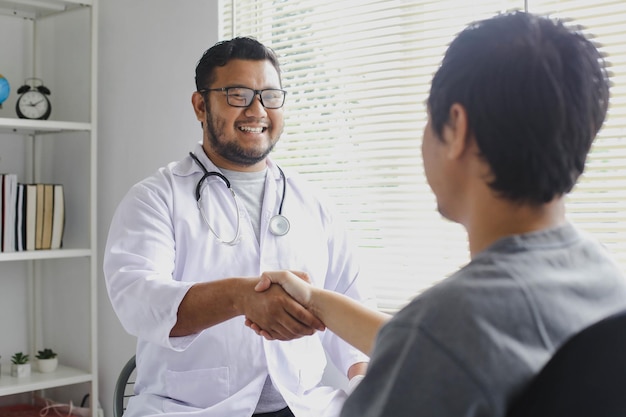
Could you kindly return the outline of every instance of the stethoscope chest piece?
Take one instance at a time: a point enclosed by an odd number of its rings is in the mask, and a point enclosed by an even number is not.
[[[234,191],[231,187],[230,181],[221,173],[214,171],[209,172],[206,168],[195,155],[191,151],[189,154],[195,162],[202,170],[204,174],[196,185],[195,192],[195,197],[199,211],[204,222],[207,226],[212,234],[222,243],[230,245],[236,245],[240,240],[240,216],[239,205]],[[202,184],[207,178],[212,176],[217,176],[222,180],[232,195],[237,213],[237,224],[234,238],[230,241],[221,238],[211,226],[202,208],[201,199]],[[283,187],[278,214],[273,216],[270,220],[269,225],[269,229],[272,234],[276,236],[284,236],[290,231],[290,222],[282,213],[282,209],[286,193],[286,178],[281,168],[277,166],[283,183]]]
[[[270,220],[269,225],[269,229],[272,234],[278,236],[284,236],[289,232],[290,228],[290,223],[288,219],[282,214],[274,215]]]

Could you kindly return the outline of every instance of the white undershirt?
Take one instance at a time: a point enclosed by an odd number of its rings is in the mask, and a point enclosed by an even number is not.
[[[267,173],[267,169],[257,172],[243,172],[220,169],[230,182],[232,188],[239,199],[243,204],[250,218],[257,240],[259,242],[260,230],[261,213],[264,191],[265,180]],[[264,413],[278,411],[288,406],[279,391],[273,385],[271,379],[268,374],[256,408],[254,413]]]
[[[267,167],[265,170],[257,172],[243,172],[220,169],[230,182],[231,186],[239,200],[243,202],[245,208],[249,215],[258,242],[259,241],[261,212],[263,197],[265,180],[267,172]]]

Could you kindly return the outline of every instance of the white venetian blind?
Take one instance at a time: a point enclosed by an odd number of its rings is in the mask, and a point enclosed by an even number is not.
[[[421,163],[420,146],[426,115],[424,106],[431,78],[453,36],[469,23],[508,10],[524,8],[524,1],[492,1],[342,0],[223,0],[223,37],[253,36],[276,51],[281,59],[284,87],[289,91],[285,108],[286,130],[273,155],[283,166],[291,166],[327,192],[345,217],[361,251],[363,267],[377,297],[379,308],[385,311],[396,311],[418,293],[456,270],[469,260],[465,232],[461,227],[441,219],[436,210],[435,200],[426,183]],[[626,176],[623,159],[626,149],[621,140],[624,95],[614,97],[610,121],[590,163],[590,169],[571,200],[572,218],[622,253],[621,261],[626,265],[624,222],[626,193],[618,187]],[[598,14],[590,24],[606,39],[607,50],[619,43],[619,21],[626,18],[626,7],[615,1],[595,4],[614,3],[621,16],[604,6],[604,16],[614,23],[605,28]],[[574,1],[546,2],[540,7],[568,14],[569,9],[588,19],[597,5],[573,8]]]

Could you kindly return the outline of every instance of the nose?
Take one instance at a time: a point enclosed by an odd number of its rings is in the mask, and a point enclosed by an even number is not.
[[[248,107],[246,108],[245,113],[250,115],[257,116],[263,116],[267,114],[265,107],[262,105],[261,100],[260,93],[256,93],[252,100],[252,101]]]

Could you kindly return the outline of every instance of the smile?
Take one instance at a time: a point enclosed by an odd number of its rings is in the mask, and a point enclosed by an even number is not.
[[[243,126],[239,126],[238,129],[244,132],[255,133],[263,133],[266,129],[266,127],[255,127]]]

